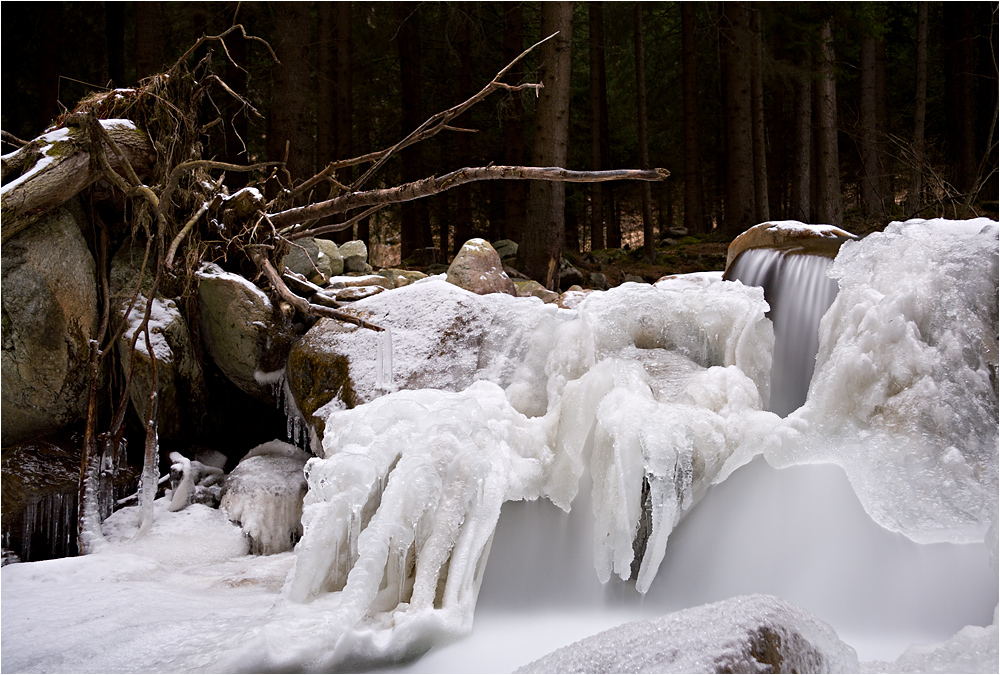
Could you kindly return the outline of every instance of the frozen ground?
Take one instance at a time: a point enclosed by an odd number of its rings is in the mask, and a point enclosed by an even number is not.
[[[404,308],[409,322],[394,333],[395,377],[416,372],[437,332],[422,334],[413,311],[460,307],[465,327],[459,373],[433,373],[441,387],[396,392],[384,363],[368,377],[384,393],[356,409],[331,411],[318,457],[308,462],[303,538],[295,552],[255,558],[224,512],[195,505],[174,514],[158,501],[154,529],[135,541],[136,511],[123,509],[104,524],[109,542],[90,557],[4,566],[2,573],[2,667],[5,672],[128,672],[410,669],[419,672],[500,672],[512,670],[566,644],[627,621],[757,592],[774,595],[828,622],[871,670],[997,670],[997,604],[997,223],[913,222],[847,245],[831,268],[843,290],[821,324],[820,353],[807,404],[784,420],[766,411],[773,336],[761,290],[714,278],[622,286],[586,297],[572,312],[509,296],[474,296],[437,279],[362,302],[376,320]],[[634,534],[640,526],[649,538],[636,563],[638,583],[630,583]],[[910,644],[946,643],[907,651]],[[374,341],[367,362],[377,365]]]

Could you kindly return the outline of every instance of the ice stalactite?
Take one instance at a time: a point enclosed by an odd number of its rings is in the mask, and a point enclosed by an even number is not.
[[[76,523],[77,503],[76,496],[70,493],[54,492],[30,500],[26,506],[23,515],[23,523],[24,559],[31,559],[33,543],[40,538],[43,549],[50,550],[53,556],[68,556],[72,554],[73,545],[76,538]]]
[[[376,388],[381,390],[390,391],[393,387],[393,346],[391,329],[387,327],[381,334],[377,344],[376,369]]]

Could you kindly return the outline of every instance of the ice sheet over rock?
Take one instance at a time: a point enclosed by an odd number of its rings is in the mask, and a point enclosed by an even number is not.
[[[848,673],[858,672],[859,664],[854,649],[842,642],[832,628],[806,611],[772,596],[752,594],[673,613],[659,618],[627,623],[565,647],[518,669],[517,673],[711,673],[723,672]]]
[[[880,524],[920,542],[950,541],[959,542],[981,541],[998,504],[997,357],[998,223],[983,218],[968,221],[918,220],[890,224],[885,231],[843,245],[829,273],[840,282],[839,295],[821,323],[818,362],[806,405],[789,417],[784,444],[764,455],[776,466],[807,462],[831,462],[843,466],[867,512]]]

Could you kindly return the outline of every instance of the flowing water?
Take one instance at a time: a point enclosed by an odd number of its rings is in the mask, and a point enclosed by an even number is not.
[[[747,285],[762,286],[771,309],[768,315],[774,324],[775,344],[772,370],[770,411],[784,416],[801,406],[805,401],[813,371],[819,342],[818,338],[819,322],[837,295],[837,282],[825,275],[832,261],[830,257],[795,253],[784,250],[760,248],[745,251],[733,261],[724,278],[740,281]]]

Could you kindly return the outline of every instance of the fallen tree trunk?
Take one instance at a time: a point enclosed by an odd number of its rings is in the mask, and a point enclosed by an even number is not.
[[[575,171],[555,167],[489,166],[459,169],[439,177],[431,177],[395,187],[361,192],[353,192],[328,200],[271,214],[267,217],[275,227],[284,227],[366,206],[394,204],[423,198],[467,183],[486,180],[541,180],[555,182],[582,182],[586,183],[625,180],[660,181],[671,175],[666,169],[589,171]]]
[[[61,205],[102,177],[102,169],[91,155],[92,141],[85,127],[70,125],[47,133],[3,159],[3,174],[5,183],[0,191],[0,204],[2,208],[0,240],[4,242],[33,223],[48,211]],[[128,120],[102,120],[102,124],[109,137],[119,146],[132,166],[140,172],[151,167],[155,159],[155,152],[148,136]],[[114,170],[123,168],[117,156],[106,143],[105,152]]]

